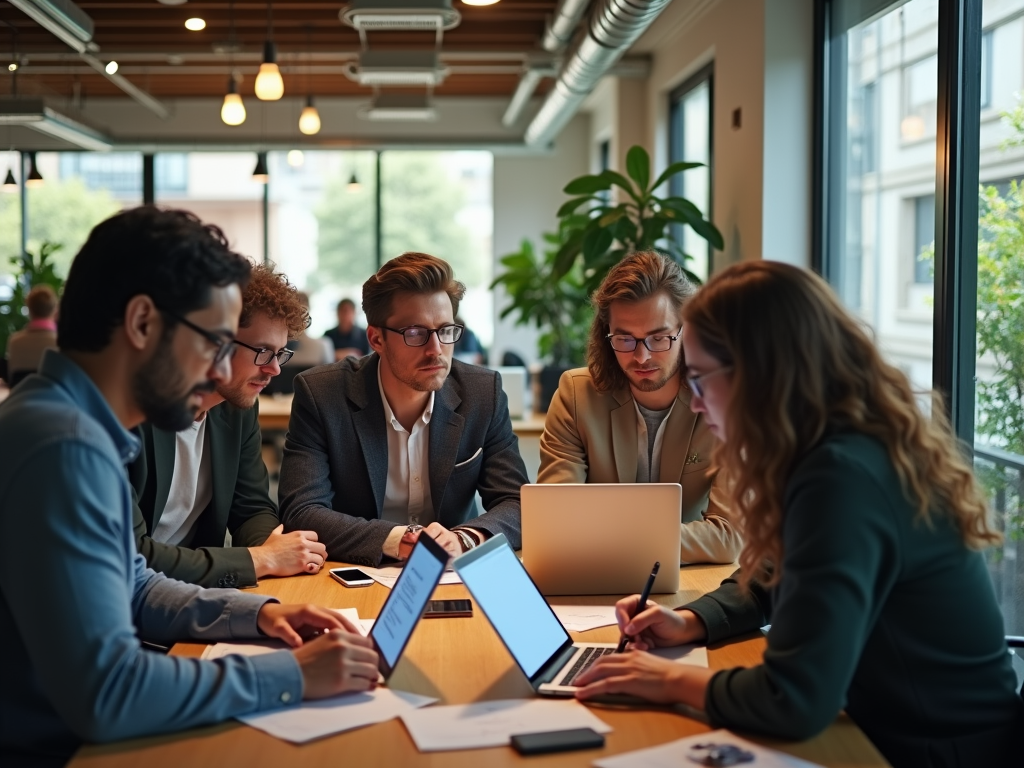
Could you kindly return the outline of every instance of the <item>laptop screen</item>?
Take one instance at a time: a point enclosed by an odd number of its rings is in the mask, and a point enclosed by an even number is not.
[[[440,559],[425,546],[427,537],[421,537],[421,542],[413,550],[376,621],[370,633],[390,669],[394,667],[419,619],[445,568],[447,559],[446,553],[442,552]]]
[[[532,581],[512,549],[505,543],[497,547],[493,540],[480,549],[490,548],[490,552],[483,552],[463,565],[456,561],[456,569],[483,611],[527,677],[531,677],[569,640],[569,636]]]

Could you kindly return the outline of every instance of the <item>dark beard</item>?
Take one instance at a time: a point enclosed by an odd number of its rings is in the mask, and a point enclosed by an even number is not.
[[[132,387],[135,400],[148,422],[157,428],[176,433],[187,428],[194,422],[197,409],[188,405],[188,400],[193,392],[213,392],[215,387],[214,381],[209,381],[192,389],[183,395],[178,394],[183,386],[181,372],[174,362],[170,341],[172,333],[166,335],[152,357],[136,374]]]

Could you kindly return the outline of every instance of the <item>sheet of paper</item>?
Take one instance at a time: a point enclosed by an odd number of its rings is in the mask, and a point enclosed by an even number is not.
[[[393,588],[402,570],[402,566],[397,565],[380,568],[373,568],[360,566],[360,570],[364,571],[368,575],[376,582],[389,589]],[[462,581],[458,574],[451,570],[445,570],[439,583],[442,585],[457,584],[461,584]]]
[[[588,709],[575,701],[554,701],[539,699],[518,699],[481,702],[472,704],[436,707],[402,713],[401,718],[420,752],[481,748],[508,745],[513,734],[545,732],[576,728],[590,728],[601,733],[611,732],[611,728]]]
[[[707,650],[706,646],[683,645],[671,647],[654,649],[651,653],[662,658],[681,663],[707,668],[709,666]]]
[[[295,743],[303,743],[333,734],[390,720],[437,701],[437,699],[385,688],[378,688],[372,692],[347,694],[319,701],[306,701],[294,707],[239,717],[240,721],[280,739]]]
[[[592,764],[598,768],[677,768],[681,766],[718,765],[736,765],[742,768],[822,768],[818,765],[795,757],[751,743],[725,730],[717,730],[710,733],[700,734],[658,746],[599,759]],[[707,762],[702,759],[708,754],[708,745],[742,750],[747,761],[734,760],[729,762]]]
[[[615,606],[557,605],[550,606],[567,631],[582,632],[596,628],[616,624],[615,611]]]

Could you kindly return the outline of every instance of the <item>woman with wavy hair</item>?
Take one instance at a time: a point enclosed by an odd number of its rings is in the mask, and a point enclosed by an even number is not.
[[[623,692],[662,702],[679,702],[705,710],[713,725],[791,739],[806,739],[826,728],[843,708],[894,766],[994,766],[1018,764],[1024,715],[1003,633],[1003,621],[980,550],[1000,539],[988,522],[986,504],[938,402],[929,417],[921,411],[905,374],[884,361],[868,336],[819,276],[785,264],[763,261],[735,265],[717,276],[684,307],[683,346],[693,409],[701,413],[720,442],[714,459],[746,540],[737,572],[717,590],[676,611],[650,603],[632,620],[639,597],[626,598],[616,607],[620,626],[636,650],[695,642],[712,643],[771,624],[762,665],[716,672],[672,663],[639,651],[606,657],[580,678],[580,698]]]

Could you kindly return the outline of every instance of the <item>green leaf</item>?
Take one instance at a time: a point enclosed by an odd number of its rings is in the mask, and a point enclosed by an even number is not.
[[[666,180],[677,174],[690,169],[699,167],[703,167],[704,163],[688,162],[677,162],[668,166],[657,179],[650,189],[658,189]]]
[[[595,199],[590,195],[585,195],[587,196],[577,197],[572,199],[563,204],[558,210],[556,216],[559,218],[575,212],[578,207],[586,202]]]
[[[552,273],[552,279],[559,280],[569,272],[581,250],[583,238],[583,230],[576,230],[572,234],[558,251],[555,257]]]
[[[628,150],[626,158],[626,168],[628,176],[636,182],[641,194],[646,193],[648,183],[650,179],[650,159],[646,150],[641,145],[634,145]]]
[[[613,234],[607,229],[599,227],[595,227],[587,232],[582,241],[582,250],[584,261],[588,265],[592,263],[601,256],[605,254],[610,247],[613,241]]]
[[[568,183],[563,190],[564,194],[577,195],[592,195],[598,192],[610,189],[611,183],[604,177],[604,173],[599,175],[588,175],[576,178]]]
[[[709,242],[716,250],[724,250],[724,240],[718,229],[710,222],[702,218],[701,219],[691,220],[689,223],[694,232]]]
[[[632,220],[627,217],[619,220],[612,229],[614,237],[619,241],[624,243],[628,241],[631,242],[635,240],[637,235],[637,226]]]
[[[628,212],[624,206],[621,206],[613,209],[598,220],[599,226],[606,228],[609,227],[622,218],[627,215]]]

